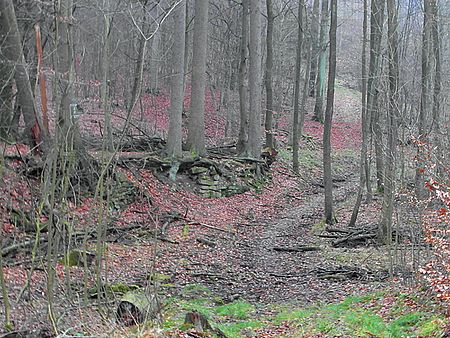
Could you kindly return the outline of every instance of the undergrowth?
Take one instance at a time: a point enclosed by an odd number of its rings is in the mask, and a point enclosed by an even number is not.
[[[253,336],[258,336],[258,331],[266,328],[285,327],[289,330],[288,336],[305,337],[315,334],[320,334],[328,336],[389,337],[396,338],[408,336],[437,337],[441,336],[445,323],[445,317],[421,306],[411,306],[411,300],[413,296],[402,293],[383,292],[359,296],[350,296],[340,302],[329,304],[318,304],[307,307],[298,307],[290,304],[272,305],[252,304],[242,299],[226,304],[218,297],[214,297],[211,292],[202,286],[192,285],[184,289],[180,297],[172,298],[169,303],[169,311],[164,325],[165,329],[174,329],[182,326],[184,318],[181,314],[191,311],[198,311],[207,317],[213,327],[219,328],[227,337],[234,338]]]

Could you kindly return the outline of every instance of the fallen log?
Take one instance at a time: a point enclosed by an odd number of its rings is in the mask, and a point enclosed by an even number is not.
[[[347,242],[350,246],[352,243],[350,242],[357,242],[353,244],[358,244],[358,242],[365,242],[370,239],[374,239],[378,236],[377,235],[376,233],[370,233],[368,234],[358,234],[346,236],[345,238],[336,239],[336,240],[332,242],[332,246],[335,247]]]
[[[317,251],[322,250],[318,247],[312,246],[298,246],[296,247],[274,247],[272,250],[279,252],[300,252]]]
[[[156,295],[152,294],[150,295],[142,291],[130,291],[123,296],[118,306],[116,314],[116,318],[118,322],[126,326],[129,326],[139,324],[149,319],[156,318],[161,310],[161,305],[159,300]]]

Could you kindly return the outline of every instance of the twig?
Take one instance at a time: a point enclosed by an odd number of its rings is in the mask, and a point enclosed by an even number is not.
[[[225,229],[220,228],[210,225],[194,221],[190,221],[192,222],[188,222],[187,225],[199,225],[210,229],[227,233],[232,234],[234,235],[235,233],[236,232]]]

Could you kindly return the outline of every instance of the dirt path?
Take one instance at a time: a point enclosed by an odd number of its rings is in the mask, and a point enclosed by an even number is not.
[[[334,266],[338,263],[348,263],[352,261],[351,256],[348,262],[335,262],[336,254],[348,253],[349,250],[331,248],[325,240],[319,238],[315,235],[320,230],[323,213],[322,207],[324,198],[323,189],[316,183],[311,190],[305,192],[294,208],[284,211],[276,221],[263,225],[264,219],[259,225],[244,227],[242,231],[231,244],[222,243],[220,249],[228,258],[208,267],[209,274],[198,275],[198,282],[206,284],[227,300],[242,298],[252,301],[265,303],[294,302],[304,304],[320,301],[334,301],[351,293],[368,288],[367,282],[358,280],[340,281],[334,281],[322,280],[317,277],[317,269]],[[349,170],[343,182],[335,183],[334,194],[335,206],[336,210],[356,192],[357,170]],[[320,251],[298,252],[282,252],[273,248],[294,248],[300,245],[319,247]],[[349,254],[357,256],[362,252],[357,249]]]

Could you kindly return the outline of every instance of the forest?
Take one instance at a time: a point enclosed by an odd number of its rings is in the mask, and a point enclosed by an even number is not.
[[[441,0],[0,0],[0,338],[138,337],[229,338],[260,337],[450,337],[450,33],[450,2]]]

